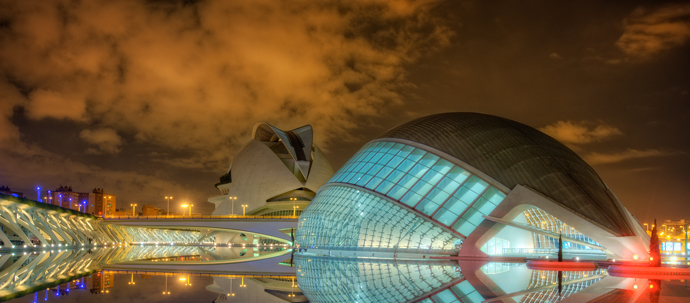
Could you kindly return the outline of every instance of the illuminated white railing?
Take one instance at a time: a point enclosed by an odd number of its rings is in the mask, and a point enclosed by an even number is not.
[[[299,216],[265,216],[243,215],[166,215],[144,216],[118,215],[119,216],[112,215],[108,216],[104,216],[103,219],[108,220],[130,220],[139,219],[143,220],[152,219],[290,219],[294,220],[299,218]]]

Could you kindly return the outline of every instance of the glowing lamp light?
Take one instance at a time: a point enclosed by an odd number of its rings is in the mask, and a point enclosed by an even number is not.
[[[638,260],[638,255],[633,255],[633,259],[636,260]]]
[[[651,283],[649,286],[650,289],[653,289],[653,285]]]
[[[633,286],[634,289],[638,289],[638,287],[636,284],[634,285]]]

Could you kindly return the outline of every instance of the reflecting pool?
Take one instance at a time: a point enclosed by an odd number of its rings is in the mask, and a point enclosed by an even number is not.
[[[243,247],[191,246],[122,246],[94,249],[40,251],[0,254],[0,301],[15,302],[256,302],[264,303],[295,302],[420,302],[428,303],[473,302],[690,302],[690,289],[687,280],[659,280],[617,277],[609,274],[605,267],[587,271],[562,271],[532,270],[523,263],[502,263],[498,262],[414,259],[389,259],[317,256],[304,253],[293,254],[290,248],[249,246]]]

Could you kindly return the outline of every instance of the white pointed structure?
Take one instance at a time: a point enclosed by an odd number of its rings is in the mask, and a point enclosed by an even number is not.
[[[307,125],[287,131],[281,130],[267,123],[261,122],[254,126],[251,140],[245,144],[235,156],[226,174],[220,178],[221,182],[216,185],[222,195],[212,197],[207,200],[217,205],[213,215],[240,215],[244,212],[242,205],[248,205],[245,209],[246,215],[286,216],[299,215],[315,195],[316,191],[333,175],[334,171],[326,156],[313,142],[313,128]]]

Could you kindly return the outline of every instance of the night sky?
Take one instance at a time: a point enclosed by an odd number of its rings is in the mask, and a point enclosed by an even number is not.
[[[0,0],[0,183],[35,199],[35,185],[52,190],[63,184],[85,193],[98,186],[117,196],[118,205],[147,204],[165,207],[165,195],[173,195],[175,208],[184,202],[195,203],[195,212],[210,213],[214,207],[204,200],[219,193],[213,186],[226,171],[235,152],[249,139],[253,125],[262,120],[285,130],[311,123],[315,130],[315,139],[337,169],[363,144],[396,125],[429,114],[454,111],[480,112],[505,117],[538,128],[569,146],[591,164],[627,208],[642,222],[652,219],[690,219],[690,135],[690,1],[463,1],[407,0],[289,1],[57,1]]]

